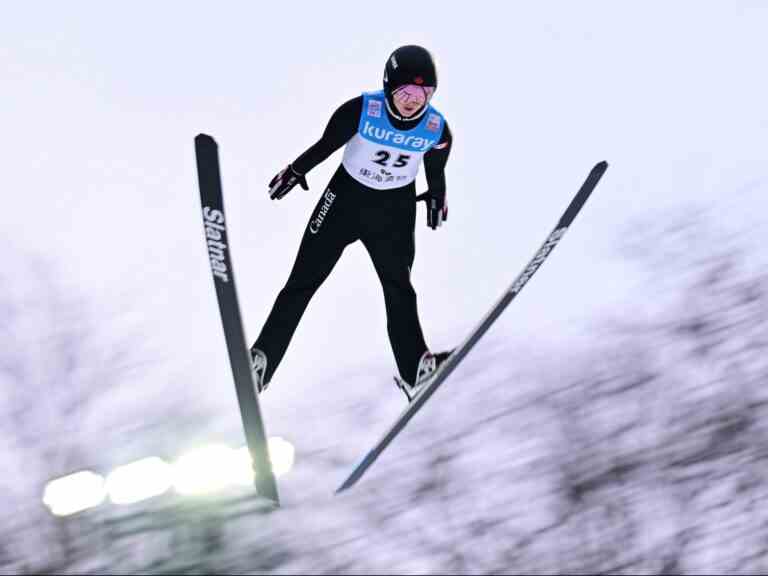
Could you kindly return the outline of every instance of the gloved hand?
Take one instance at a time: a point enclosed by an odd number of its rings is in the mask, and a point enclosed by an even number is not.
[[[447,220],[448,212],[445,191],[439,192],[433,192],[429,190],[416,197],[416,201],[424,201],[427,206],[427,225],[434,230],[442,225],[443,222]]]
[[[300,184],[304,190],[309,190],[308,184],[304,175],[300,174],[293,169],[290,163],[286,168],[279,172],[269,183],[269,194],[271,199],[282,199],[296,184]]]

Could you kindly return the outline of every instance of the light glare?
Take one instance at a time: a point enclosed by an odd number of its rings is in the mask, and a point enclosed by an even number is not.
[[[280,477],[286,474],[292,469],[295,459],[295,448],[291,443],[280,437],[271,437],[268,442],[270,460],[272,465],[273,472],[276,477]]]
[[[208,445],[193,451],[181,457],[174,466],[174,486],[177,492],[184,495],[199,495],[211,493],[224,488],[232,483],[236,461],[233,449],[224,445]]]
[[[165,493],[170,487],[172,483],[172,469],[166,462],[157,457],[149,457],[117,468],[108,475],[106,485],[110,499],[113,503],[122,505],[136,503]]]
[[[50,509],[51,513],[57,516],[68,516],[100,505],[104,500],[106,495],[104,478],[100,475],[90,471],[81,471],[76,473],[52,480],[46,484],[43,496],[43,503]]]

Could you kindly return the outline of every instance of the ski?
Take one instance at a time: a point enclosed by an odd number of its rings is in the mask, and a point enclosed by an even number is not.
[[[247,444],[252,458],[256,490],[259,495],[279,505],[277,486],[269,459],[267,439],[251,372],[250,360],[243,329],[236,290],[225,219],[217,144],[211,136],[200,134],[194,138],[203,222],[208,253],[222,322]]]
[[[524,269],[515,279],[478,325],[454,351],[437,372],[432,380],[409,404],[396,421],[375,446],[370,450],[336,491],[339,493],[355,485],[386,448],[404,428],[454,370],[528,282],[562,238],[590,196],[608,167],[607,162],[603,161],[595,165],[577,193],[544,243]]]

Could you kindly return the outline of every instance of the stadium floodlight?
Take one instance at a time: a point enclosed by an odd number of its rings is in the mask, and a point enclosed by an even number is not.
[[[100,505],[106,497],[105,484],[104,478],[99,474],[89,471],[81,471],[76,473],[49,481],[46,485],[43,496],[43,503],[50,509],[51,513],[57,516],[69,516]]]
[[[186,454],[179,458],[174,465],[174,486],[177,492],[183,495],[199,495],[211,493],[225,488],[235,483],[234,478],[236,474],[236,455],[233,449],[224,445],[212,444],[200,448]]]
[[[233,465],[233,474],[232,478],[233,484],[240,486],[253,486],[254,482],[254,473],[252,465],[252,459],[247,446],[243,446],[235,451]]]
[[[123,505],[135,503],[163,494],[171,487],[173,476],[171,466],[159,457],[148,457],[117,468],[108,475],[106,482],[107,493],[113,503]]]
[[[293,445],[281,437],[271,437],[268,441],[268,449],[273,471],[276,477],[280,477],[288,473],[293,466],[295,459],[295,449]]]

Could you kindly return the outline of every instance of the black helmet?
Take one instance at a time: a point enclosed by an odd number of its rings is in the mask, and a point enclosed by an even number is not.
[[[389,96],[394,90],[403,85],[412,84],[428,87],[437,88],[437,74],[435,65],[430,52],[421,46],[407,45],[397,49],[391,54],[386,63],[383,82],[385,93]]]

